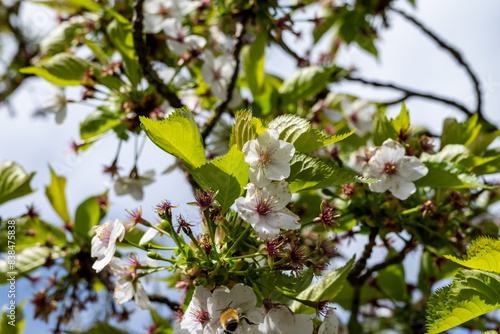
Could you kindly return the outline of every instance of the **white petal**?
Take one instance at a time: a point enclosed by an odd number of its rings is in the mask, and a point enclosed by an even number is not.
[[[185,43],[182,43],[178,41],[172,39],[168,39],[167,42],[168,49],[174,53],[175,54],[180,56],[188,52],[190,48],[188,47],[190,46]]]
[[[206,44],[207,43],[205,38],[201,36],[197,35],[189,35],[184,39],[185,43],[189,46],[189,49],[194,50],[192,49],[199,50],[200,50],[204,48]]]
[[[403,145],[398,142],[391,139],[387,139],[382,145],[382,146],[380,150],[381,158],[384,162],[390,162],[394,163],[398,161],[400,159],[405,156],[405,150],[403,146]]]
[[[138,245],[142,245],[148,243],[152,240],[158,235],[159,231],[153,228],[149,228],[144,234],[140,240]]]
[[[408,181],[403,181],[399,182],[393,182],[389,185],[389,189],[392,194],[397,198],[401,200],[405,200],[412,194],[416,191],[416,187],[415,186],[412,182]]]
[[[264,166],[264,169],[265,177],[271,180],[275,180],[280,181],[290,176],[290,166],[288,162],[283,161],[273,160]]]
[[[259,236],[260,238],[265,239],[269,238],[272,239],[276,237],[280,232],[280,229],[269,225],[265,219],[264,221],[260,222],[257,224],[252,224],[252,225]]]
[[[135,293],[134,298],[136,305],[140,307],[141,309],[146,310],[151,308],[151,304],[148,296],[146,292],[143,288],[140,282],[137,281],[135,287]]]
[[[116,283],[114,291],[114,298],[117,304],[122,304],[130,300],[131,300],[134,295],[134,290],[132,282],[128,280],[123,279],[119,279]]]
[[[405,156],[400,160],[401,164],[401,169],[397,172],[408,181],[414,181],[420,179],[428,173],[428,169],[419,159],[415,157]]]
[[[237,283],[230,291],[230,296],[233,300],[233,304],[231,304],[231,307],[240,309],[242,313],[245,313],[254,308],[255,308],[256,302],[257,301],[256,296],[252,289],[252,288],[241,283]]]
[[[325,316],[323,324],[319,327],[318,332],[318,334],[338,334],[340,321],[337,316],[336,316],[332,310],[329,310]]]
[[[250,140],[245,143],[242,149],[245,155],[244,161],[250,165],[251,166],[255,166],[259,163],[260,153],[260,145],[259,145],[257,140]]]
[[[257,139],[261,148],[265,150],[269,150],[273,151],[279,147],[279,134],[277,130],[270,128],[268,129],[267,129],[259,135]]]
[[[388,182],[388,178],[386,175],[382,175],[380,178],[379,176],[380,182],[376,183],[371,183],[368,185],[370,190],[376,192],[380,193],[384,192],[388,189],[389,185]]]
[[[272,227],[275,227],[283,229],[297,229],[301,227],[301,223],[298,223],[300,217],[294,214],[293,212],[286,208],[284,208],[279,211],[266,215],[266,223]]]
[[[270,184],[272,180],[268,178],[264,172],[264,168],[263,168],[259,166],[250,166],[249,171],[249,181],[254,184],[258,187],[261,188],[266,186]]]
[[[278,182],[274,182],[262,189],[262,193],[266,193],[270,196],[274,197],[276,208],[276,210],[280,210],[286,206],[291,200],[292,195],[290,190],[289,185],[286,181],[282,181]]]
[[[282,140],[279,140],[279,147],[276,151],[273,156],[274,159],[281,161],[288,162],[292,159],[295,152],[295,150],[294,145],[291,144]]]

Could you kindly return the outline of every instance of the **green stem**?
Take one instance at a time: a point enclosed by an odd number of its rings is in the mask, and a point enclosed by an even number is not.
[[[405,215],[406,215],[414,213],[419,211],[420,206],[418,206],[404,211],[400,214]]]
[[[248,224],[245,229],[235,241],[231,247],[226,253],[223,258],[225,261],[227,258],[227,256],[231,255],[234,251],[239,242],[242,240],[245,235],[246,235],[247,231],[251,229],[251,225],[249,224]]]
[[[139,245],[125,238],[124,238],[122,242],[123,243],[128,244],[135,247],[140,249],[147,250],[146,248]]]
[[[138,274],[138,277],[142,277],[153,273],[169,269],[173,268],[171,267],[158,267],[151,270],[142,272]]]
[[[258,256],[262,256],[265,257],[265,255],[260,253],[252,253],[254,254],[249,254],[245,255],[232,257],[228,258],[225,258],[225,260],[235,260],[249,258],[253,258]]]
[[[209,234],[209,238],[212,246],[212,252],[215,256],[218,262],[219,260],[219,263],[221,259],[216,247],[215,238],[215,232],[213,228],[212,223],[205,211],[203,213],[208,230]]]
[[[210,260],[208,256],[205,252],[201,247],[196,239],[191,232],[188,236],[193,242],[197,248],[204,256],[207,260]]]
[[[174,251],[180,249],[177,247],[166,247],[157,245],[147,244],[146,245],[148,249],[165,250],[170,250]]]

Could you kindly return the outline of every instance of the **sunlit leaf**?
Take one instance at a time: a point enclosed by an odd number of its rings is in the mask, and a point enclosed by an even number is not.
[[[21,166],[11,161],[4,161],[0,167],[0,204],[4,203],[13,199],[28,195],[35,190],[31,189],[30,182],[35,173],[28,174],[23,170]]]
[[[52,180],[50,185],[46,187],[46,195],[49,201],[56,212],[61,218],[65,223],[71,221],[66,202],[65,190],[66,178],[56,175],[52,168],[50,168],[51,176]]]

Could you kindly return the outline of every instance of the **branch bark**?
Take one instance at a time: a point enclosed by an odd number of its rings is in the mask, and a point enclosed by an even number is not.
[[[227,88],[227,92],[226,99],[216,108],[214,113],[210,119],[207,122],[202,132],[202,137],[204,142],[227,107],[232,98],[235,85],[238,77],[240,65],[240,54],[243,44],[243,37],[245,33],[245,27],[246,17],[241,22],[241,26],[237,26],[237,30],[235,35],[236,41],[232,54],[236,62],[235,68],[230,81]]]
[[[170,309],[174,311],[178,309],[181,305],[168,299],[168,298],[158,294],[148,295],[150,301],[153,302],[161,303],[167,305]]]
[[[174,92],[170,90],[168,86],[164,84],[150,64],[147,58],[147,47],[144,40],[143,31],[143,6],[144,0],[136,0],[134,4],[134,12],[132,20],[132,27],[134,46],[136,54],[138,57],[141,68],[144,75],[149,83],[155,86],[157,91],[169,102],[172,107],[177,108],[185,107]]]

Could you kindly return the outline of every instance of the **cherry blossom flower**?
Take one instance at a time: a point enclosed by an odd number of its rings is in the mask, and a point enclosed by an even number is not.
[[[338,334],[340,321],[333,311],[334,310],[330,310],[326,313],[323,324],[322,323],[318,330],[318,334]]]
[[[197,334],[208,333],[208,331],[204,328],[213,320],[208,311],[207,300],[213,295],[210,291],[201,286],[196,286],[193,296],[190,303],[185,312],[181,322],[177,325],[172,334]]]
[[[233,74],[236,64],[235,60],[230,56],[226,55],[222,55],[215,58],[211,51],[207,50],[205,53],[205,60],[202,69],[202,77],[206,84],[208,84],[211,88],[212,93],[221,100],[225,100],[227,96],[227,82]]]
[[[285,306],[273,308],[267,312],[264,318],[263,323],[259,324],[258,328],[261,333],[272,334],[279,334],[283,333],[292,334],[311,334],[313,331],[313,325],[311,317],[306,314],[294,314],[290,309]]]
[[[146,0],[144,3],[144,19],[143,21],[146,33],[156,34],[160,32],[163,28],[164,22],[168,19],[173,18],[181,20],[188,9],[187,4],[188,1],[170,0]]]
[[[196,35],[189,35],[189,31],[184,27],[182,25],[181,21],[176,19],[167,19],[163,25],[163,29],[166,35],[170,37],[170,39],[167,39],[167,45],[169,49],[174,53],[178,55],[182,55],[190,51],[203,49],[206,44],[206,40],[202,36]]]
[[[207,302],[208,312],[211,317],[211,321],[205,328],[205,333],[220,333],[221,326],[220,321],[221,312],[227,308],[230,307],[236,310],[240,316],[244,317],[246,319],[241,320],[237,329],[232,333],[236,334],[245,333],[255,333],[257,330],[257,324],[259,324],[263,321],[262,309],[256,308],[256,296],[251,288],[241,283],[238,283],[230,289],[224,286],[218,287],[213,291],[212,296],[208,297]]]
[[[350,129],[357,129],[356,132],[357,135],[362,137],[367,133],[371,131],[373,123],[373,117],[376,111],[376,107],[366,101],[359,99],[353,102],[349,102],[349,101],[345,99],[341,101],[341,106],[347,121],[348,125]]]
[[[143,187],[150,184],[155,181],[153,178],[155,173],[152,169],[142,175],[138,175],[135,177],[121,177],[117,178],[114,185],[114,189],[117,196],[121,196],[126,194],[130,194],[134,199],[138,200],[142,200],[143,196]]]
[[[368,162],[370,172],[370,176],[380,180],[380,183],[373,183],[369,184],[370,191],[379,192],[383,192],[389,190],[397,199],[404,200],[416,191],[416,187],[412,181],[418,180],[427,174],[428,169],[417,157],[405,156],[405,149],[401,144],[391,139],[387,139]]]
[[[281,229],[297,229],[301,226],[298,220],[301,219],[285,206],[291,201],[291,193],[287,182],[282,181],[269,184],[269,185],[263,188],[257,188],[255,184],[250,183],[244,188],[247,189],[246,198],[241,197],[236,200],[236,206],[239,214],[246,222],[250,223],[261,238],[273,238],[277,236]]]
[[[97,259],[93,266],[96,272],[100,272],[111,260],[116,251],[116,241],[122,241],[125,235],[125,226],[117,219],[113,222],[109,219],[105,224],[92,227],[96,233],[92,240],[91,257],[97,257]]]
[[[125,263],[121,258],[114,257],[110,263],[110,267],[114,275],[120,279],[115,283],[114,298],[117,304],[122,304],[134,298],[136,305],[145,310],[151,307],[150,301],[148,296],[138,279],[138,276],[136,271],[141,265],[134,256],[130,258],[129,263]]]
[[[139,242],[139,245],[143,245],[148,243],[154,239],[160,232],[156,229],[151,227],[151,228],[148,229],[141,238]]]
[[[47,99],[44,100],[42,104],[42,108],[41,112],[44,114],[47,113],[51,113],[55,114],[55,119],[57,124],[62,124],[66,117],[67,113],[67,100],[63,88],[58,86],[53,86],[53,87],[48,95]]]
[[[273,180],[282,181],[290,175],[290,168],[289,161],[292,159],[295,149],[293,145],[282,140],[279,140],[279,133],[274,129],[267,129],[259,135],[257,139],[246,142],[242,149],[245,154],[245,160],[250,166],[249,174],[250,182],[255,183],[258,187],[262,187],[268,184]]]

